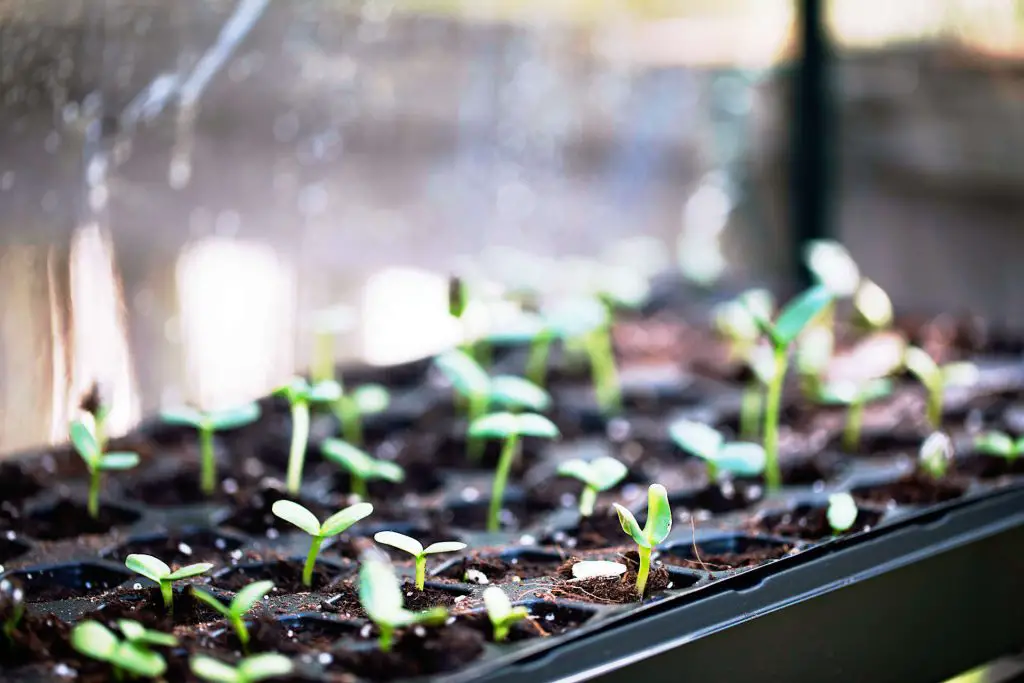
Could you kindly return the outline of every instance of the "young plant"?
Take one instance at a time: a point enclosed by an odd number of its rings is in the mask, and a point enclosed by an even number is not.
[[[392,531],[383,531],[375,534],[374,540],[379,543],[391,546],[404,551],[412,555],[415,561],[415,582],[416,588],[422,591],[425,585],[426,561],[428,555],[460,551],[468,547],[464,542],[450,541],[435,542],[424,548],[420,542],[408,536]]]
[[[726,443],[723,435],[710,426],[689,420],[682,419],[674,422],[669,426],[670,437],[680,448],[705,461],[710,481],[716,481],[724,471],[734,476],[756,476],[764,472],[766,458],[764,448],[758,444],[745,442]]]
[[[855,310],[857,314],[858,322],[869,330],[879,331],[891,327],[894,317],[893,305],[887,293],[878,285],[869,279],[862,279],[853,300]]]
[[[14,644],[14,634],[25,614],[25,593],[23,587],[15,579],[5,578],[0,581],[0,618],[2,618],[2,633],[9,643]]]
[[[842,440],[843,448],[850,453],[856,452],[859,447],[864,408],[866,404],[884,398],[892,393],[892,381],[886,378],[874,378],[859,383],[851,381],[838,381],[826,384],[819,390],[818,401],[826,405],[840,405],[848,407],[846,420]]]
[[[338,465],[349,473],[351,485],[351,493],[363,500],[368,499],[367,481],[382,480],[394,483],[401,483],[405,477],[405,472],[401,466],[393,462],[374,458],[362,450],[346,442],[336,439],[326,439],[321,445],[321,449],[325,458]]]
[[[460,397],[466,401],[466,414],[470,422],[483,415],[491,406],[511,410],[527,409],[540,412],[548,408],[551,403],[551,397],[543,388],[524,378],[508,375],[490,377],[482,367],[470,356],[459,350],[452,350],[437,357],[434,363],[450,382]]]
[[[142,624],[136,621],[127,619],[119,619],[117,623],[118,628],[129,643],[144,647],[175,647],[178,643],[177,638],[171,634],[165,633],[159,631],[146,629]]]
[[[838,535],[852,528],[858,516],[858,508],[854,499],[849,493],[841,492],[830,495],[826,516],[834,535]]]
[[[1005,458],[1010,464],[1024,453],[1024,437],[1020,437],[1015,440],[1005,433],[993,431],[978,436],[973,443],[978,453]]]
[[[287,491],[293,495],[297,495],[301,486],[302,474],[309,436],[311,403],[332,403],[338,400],[342,392],[339,383],[330,380],[319,382],[311,386],[304,378],[295,377],[287,384],[275,390],[273,394],[285,397],[290,404],[292,419],[292,431],[286,480]]]
[[[350,392],[346,391],[340,380],[341,392],[333,407],[334,412],[341,426],[342,434],[346,441],[355,445],[361,445],[363,441],[363,416],[383,412],[390,404],[390,394],[386,388],[378,384],[368,384],[360,386]]]
[[[584,487],[579,500],[579,512],[581,517],[589,517],[593,514],[598,494],[611,489],[621,482],[626,476],[628,472],[627,467],[617,460],[606,456],[590,461],[575,459],[560,463],[557,469],[557,475],[572,477],[583,483]]]
[[[741,393],[741,400],[739,420],[739,436],[742,441],[753,441],[759,438],[764,398],[767,389],[771,384],[776,368],[773,350],[769,345],[757,344],[749,350],[746,360],[748,366],[753,376]]]
[[[529,613],[526,607],[520,606],[513,607],[506,593],[500,587],[492,586],[483,591],[483,600],[488,616],[493,628],[493,637],[495,642],[502,642],[506,640],[513,625],[518,622],[529,618]]]
[[[125,567],[149,579],[158,584],[165,607],[169,613],[173,611],[173,596],[172,583],[176,581],[197,576],[208,572],[214,565],[210,563],[198,563],[182,567],[173,572],[166,563],[157,558],[146,554],[129,554],[125,560]]]
[[[944,432],[934,432],[923,441],[919,454],[919,467],[936,480],[944,478],[946,474],[954,453],[951,439]]]
[[[161,655],[149,649],[147,645],[126,639],[122,641],[106,627],[95,621],[85,621],[76,625],[71,631],[70,640],[72,647],[81,654],[96,660],[110,664],[113,668],[114,679],[119,681],[124,679],[126,675],[153,679],[162,676],[166,670],[166,662]]]
[[[444,623],[448,615],[447,609],[443,607],[435,607],[424,612],[417,613],[405,609],[400,585],[390,562],[375,554],[369,554],[362,560],[359,576],[359,593],[360,601],[367,615],[377,626],[379,633],[379,647],[382,652],[389,652],[392,647],[395,630],[418,624],[437,625]]]
[[[250,636],[243,617],[274,588],[274,581],[266,580],[252,583],[239,590],[231,601],[229,605],[225,605],[210,593],[194,588],[192,592],[195,597],[210,606],[225,617],[235,632],[242,646],[243,650],[247,651]]]
[[[348,507],[332,515],[321,524],[313,513],[300,504],[285,500],[279,500],[273,504],[272,511],[274,515],[294,525],[311,536],[312,540],[303,569],[302,580],[304,586],[311,587],[313,573],[317,556],[324,540],[342,533],[354,524],[370,515],[373,511],[373,506],[368,503],[358,503]]]
[[[946,386],[969,386],[977,381],[978,371],[976,366],[968,362],[955,362],[940,366],[922,348],[910,347],[905,351],[904,362],[907,370],[919,380],[927,391],[927,418],[930,425],[937,430],[941,425],[944,393]]]
[[[500,530],[500,516],[504,492],[512,465],[518,454],[522,436],[529,436],[539,438],[555,439],[560,435],[556,426],[549,419],[534,413],[522,413],[518,414],[503,412],[482,416],[470,424],[469,433],[471,437],[486,438],[499,438],[504,440],[493,484],[487,523],[487,531],[496,532]]]
[[[111,409],[110,404],[105,400],[104,393],[99,383],[93,383],[88,391],[82,398],[79,405],[80,409],[86,414],[88,424],[102,450],[106,450],[108,441],[106,425]]]
[[[782,389],[788,362],[788,349],[804,328],[830,304],[834,295],[827,289],[819,285],[809,289],[787,304],[773,323],[756,309],[750,309],[763,333],[767,336],[772,345],[775,370],[766,397],[763,434],[766,457],[766,484],[769,491],[776,491],[781,485],[781,473],[778,457],[778,426]]]
[[[822,325],[809,325],[797,339],[795,356],[797,373],[800,380],[800,388],[805,398],[813,401],[818,397],[831,363],[835,346],[835,339],[833,329]]]
[[[310,367],[310,376],[314,383],[334,380],[336,368],[336,348],[339,335],[352,330],[356,323],[356,317],[351,307],[344,305],[339,305],[314,312],[311,322],[313,341],[312,359]]]
[[[846,248],[837,241],[828,239],[811,240],[804,251],[805,263],[820,285],[825,287],[837,298],[848,298],[853,296],[861,282],[861,274],[858,266]]]
[[[653,484],[649,487],[648,496],[647,519],[642,529],[633,514],[627,509],[617,503],[613,503],[622,528],[638,546],[639,564],[636,586],[637,592],[642,600],[645,593],[650,567],[651,554],[654,547],[665,540],[671,531],[672,516],[666,489],[658,484]]]
[[[87,510],[90,517],[95,520],[99,515],[99,496],[102,472],[132,469],[139,464],[139,454],[128,452],[120,452],[104,453],[93,431],[81,421],[74,421],[70,427],[70,438],[74,447],[84,462],[89,472],[90,476]]]
[[[775,306],[774,299],[767,289],[752,289],[742,294],[742,299],[733,299],[717,305],[712,311],[713,325],[717,332],[730,341],[730,352],[734,359],[747,358],[757,343],[761,333],[755,318],[749,309],[753,307],[759,310],[761,317],[770,318]]]
[[[254,683],[268,679],[289,675],[294,669],[291,660],[283,655],[275,653],[264,653],[243,658],[234,666],[205,655],[193,655],[189,661],[192,673],[201,679],[215,683]]]
[[[219,411],[206,412],[191,408],[184,408],[166,411],[161,414],[163,421],[169,424],[194,428],[199,436],[201,468],[200,486],[203,493],[208,496],[212,495],[216,488],[216,465],[214,443],[214,432],[235,429],[256,421],[260,415],[260,407],[255,403],[249,403],[244,405]]]

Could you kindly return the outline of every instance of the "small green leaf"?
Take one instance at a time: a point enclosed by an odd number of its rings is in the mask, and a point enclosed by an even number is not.
[[[503,408],[520,409],[527,409],[538,412],[546,410],[551,405],[551,398],[547,391],[527,379],[514,376],[504,375],[493,378],[490,384],[489,395],[491,402]]]
[[[727,301],[716,306],[712,314],[716,330],[722,335],[733,340],[751,342],[757,339],[761,331],[752,313],[739,301]]]
[[[919,460],[922,468],[935,478],[940,478],[944,476],[953,457],[953,449],[952,442],[948,436],[941,432],[935,432],[925,439],[920,449]]]
[[[143,646],[130,642],[120,644],[111,658],[110,662],[130,673],[145,678],[155,678],[163,675],[166,670],[166,663],[163,657]]]
[[[297,503],[286,500],[279,500],[274,503],[272,507],[272,511],[274,515],[296,526],[311,536],[319,536],[321,532],[321,526],[315,515],[303,506]]]
[[[669,427],[669,434],[673,441],[682,449],[702,459],[713,459],[724,443],[724,437],[716,430],[708,425],[685,419],[681,419],[673,422]]]
[[[131,469],[137,466],[140,462],[140,458],[138,454],[130,452],[112,452],[102,455],[98,463],[99,469],[104,471],[125,470]]]
[[[273,392],[274,395],[283,397],[293,404],[299,401],[309,401],[310,386],[305,378],[298,376],[293,376],[287,384],[277,387]]]
[[[265,580],[252,583],[239,590],[232,601],[230,607],[230,612],[235,615],[240,616],[248,612],[254,605],[262,600],[274,587],[274,582],[270,580]]]
[[[659,484],[653,484],[649,487],[648,498],[647,520],[642,532],[644,537],[648,539],[651,547],[664,541],[670,532],[672,524],[672,515],[665,487]]]
[[[331,537],[340,534],[356,523],[372,514],[374,508],[372,504],[363,502],[352,505],[330,516],[323,524],[321,528],[321,535],[324,537]]]
[[[400,533],[391,531],[383,531],[375,534],[374,540],[379,543],[400,549],[415,557],[421,556],[424,552],[422,544],[415,539]]]
[[[765,306],[765,299],[759,294],[759,290],[750,290],[743,293],[737,298],[737,302],[742,306],[750,316],[757,328],[763,333],[774,339],[774,328],[771,321],[771,313],[774,306]]]
[[[485,415],[474,420],[469,427],[468,433],[470,437],[504,438],[517,433],[519,424],[515,414],[504,412]]]
[[[736,476],[745,477],[757,476],[764,471],[766,463],[766,454],[764,448],[758,443],[734,442],[725,445],[711,461],[718,469],[729,472]]]
[[[136,621],[127,619],[121,619],[117,621],[117,626],[126,639],[131,640],[137,640],[141,638],[145,635],[146,631],[145,627],[140,623]]]
[[[321,445],[321,450],[325,458],[341,467],[347,471],[365,480],[374,468],[374,458],[361,449],[340,439],[331,439],[325,439]]]
[[[192,586],[192,592],[193,596],[208,605],[221,614],[226,617],[232,616],[232,609],[223,603],[210,593]],[[245,588],[248,588],[256,584],[251,584]]]
[[[129,554],[125,560],[125,566],[132,571],[152,580],[158,583],[166,578],[170,575],[171,571],[167,564],[155,557],[143,554]]]
[[[941,371],[929,354],[920,348],[911,346],[906,349],[904,356],[904,363],[906,367],[912,374],[916,376],[921,383],[931,390],[938,386],[942,380]]]
[[[628,470],[626,466],[614,458],[607,456],[603,456],[590,463],[590,478],[589,485],[598,491],[606,491],[612,488],[621,482],[628,475]]]
[[[162,411],[160,414],[162,421],[170,425],[190,427],[198,429],[204,424],[205,416],[199,411],[190,407],[183,407]]]
[[[352,398],[356,405],[360,414],[365,415],[380,413],[387,409],[390,402],[390,394],[386,388],[378,384],[366,384],[355,389],[352,393]]]
[[[841,532],[848,530],[854,525],[858,515],[858,510],[857,505],[853,497],[848,493],[836,493],[829,496],[829,504],[826,515],[829,523],[831,527],[834,531]]]
[[[120,630],[127,640],[138,644],[159,647],[175,647],[178,643],[177,638],[171,634],[169,634],[158,631],[146,629],[143,625],[136,621],[125,619],[120,619],[117,623]]]
[[[826,308],[833,301],[833,295],[828,289],[819,285],[805,291],[787,304],[775,322],[773,339],[776,346],[789,346],[806,326]]]
[[[213,429],[218,431],[233,430],[252,423],[259,419],[261,412],[259,405],[253,402],[247,404],[224,410],[211,413],[208,418]]]
[[[394,462],[382,460],[375,460],[371,470],[367,474],[365,478],[369,480],[378,479],[394,483],[401,483],[405,478],[405,471],[401,466]]]
[[[404,613],[401,588],[391,563],[385,560],[370,556],[362,561],[359,574],[359,591],[360,601],[369,618],[375,622],[389,624],[403,619]]]
[[[95,469],[98,463],[101,452],[100,448],[92,431],[85,423],[77,420],[71,423],[69,432],[71,441],[76,450],[89,467],[90,470]]]
[[[517,422],[517,431],[520,435],[538,438],[545,438],[554,439],[559,437],[560,433],[557,427],[547,418],[541,415],[530,413],[524,413],[516,416]]]
[[[758,345],[750,350],[747,357],[747,364],[757,381],[766,386],[770,384],[777,371],[776,361],[773,350],[770,345]]]
[[[311,403],[332,403],[338,400],[342,395],[342,389],[339,383],[334,380],[323,380],[312,386],[309,392],[308,399]]]
[[[457,552],[463,550],[467,547],[467,544],[463,542],[451,541],[441,541],[430,544],[423,551],[423,555],[429,555],[452,552]]]
[[[483,601],[489,618],[493,625],[502,625],[512,612],[512,604],[505,592],[500,588],[496,586],[491,586],[486,589],[483,594]]]
[[[448,611],[445,607],[437,606],[421,612],[413,613],[403,610],[404,614],[404,619],[407,624],[442,625],[448,619]]]
[[[212,683],[242,683],[243,679],[235,669],[229,665],[213,658],[203,655],[193,655],[190,659],[190,666],[192,673],[201,678]]]
[[[252,683],[270,678],[289,675],[293,670],[293,664],[291,660],[283,655],[275,653],[264,653],[251,656],[244,659],[239,663],[239,670],[247,683]]]
[[[856,263],[845,247],[835,240],[822,239],[810,241],[804,251],[806,265],[821,285],[825,287],[836,297],[848,297],[853,295],[860,282],[860,272]]]
[[[116,651],[119,645],[117,637],[108,629],[97,621],[84,621],[75,626],[72,631],[70,637],[72,647],[77,651],[98,661],[109,661]]]
[[[557,475],[575,478],[586,485],[593,487],[595,482],[594,479],[592,465],[588,462],[581,459],[572,459],[560,463],[556,469]]]
[[[636,520],[633,514],[627,509],[617,503],[612,503],[613,506],[618,516],[620,524],[624,532],[628,535],[640,546],[646,548],[650,548],[651,544]]]
[[[471,356],[460,350],[451,350],[435,357],[434,364],[442,373],[459,393],[465,396],[485,395],[488,391],[490,384],[490,379],[485,371]]]
[[[872,281],[865,279],[861,283],[854,297],[854,306],[861,317],[871,328],[880,329],[888,327],[892,324],[894,317],[893,305],[887,293],[878,285]]]
[[[1006,457],[1014,455],[1016,451],[1015,445],[1011,437],[1004,433],[994,431],[981,434],[975,439],[974,444],[975,448],[979,453]]]
[[[833,355],[834,345],[834,335],[832,329],[824,326],[817,326],[806,330],[804,334],[799,336],[797,343],[796,364],[800,375],[817,377],[826,373]]]
[[[196,563],[178,569],[167,576],[167,580],[179,580],[196,576],[206,573],[215,566],[211,563]]]

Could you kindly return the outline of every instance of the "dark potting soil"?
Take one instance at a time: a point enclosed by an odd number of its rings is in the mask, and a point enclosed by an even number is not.
[[[340,569],[333,566],[318,562],[314,568],[311,587],[306,587],[302,582],[303,562],[295,560],[273,560],[264,562],[234,567],[214,577],[210,583],[215,587],[236,592],[252,582],[266,580],[274,580],[274,592],[283,594],[288,593],[303,593],[327,589],[331,584],[352,573],[352,569]]]
[[[0,635],[0,672],[8,667],[12,669],[34,663],[53,663],[75,658],[77,654],[70,645],[69,637],[71,626],[52,614],[44,615],[25,614],[13,634],[13,643]]]
[[[250,617],[247,626],[250,637],[249,652],[279,652],[290,655],[312,654],[332,651],[340,639],[357,636],[363,627],[362,623],[351,621],[338,621],[305,616],[282,620],[274,618],[270,615],[261,613]],[[235,652],[241,650],[242,645],[233,629],[227,626],[208,639],[210,645]]]
[[[577,628],[587,620],[586,616],[580,615],[577,611],[560,608],[554,603],[550,603],[552,608],[539,610],[541,614],[532,614],[526,619],[515,623],[510,630],[506,642],[517,642],[534,638],[556,636]],[[493,627],[486,614],[477,613],[463,615],[459,617],[459,622],[480,632],[486,640],[493,643]]]
[[[8,462],[0,464],[0,500],[9,503],[19,502],[36,494],[43,490],[44,486],[39,476],[31,472],[21,463]]]
[[[175,626],[200,624],[222,618],[222,617],[205,603],[194,597],[191,586],[175,590],[173,602],[173,611],[168,613],[158,588],[144,589],[124,588],[103,596],[96,610],[83,615],[82,620],[93,619],[101,621],[113,628],[118,619],[131,619],[139,622],[148,628],[166,632],[172,631]],[[199,589],[203,589],[202,584],[196,584]]]
[[[372,643],[366,643],[364,647],[354,648],[340,647],[333,651],[334,663],[332,667],[376,681],[385,681],[403,678],[432,675],[461,668],[475,660],[483,653],[485,640],[478,630],[456,623],[444,627],[407,629],[398,636],[391,652],[382,652]]]
[[[996,479],[1002,477],[1024,475],[1024,457],[1018,457],[1012,460],[996,456],[982,455],[967,456],[957,462],[956,469],[958,473],[983,479]]]
[[[969,486],[968,482],[960,478],[948,476],[938,480],[923,472],[917,471],[891,483],[859,488],[852,492],[857,501],[877,505],[886,506],[894,503],[900,505],[926,505],[940,503],[957,498],[965,494]]]
[[[208,561],[217,564],[226,564],[231,552],[242,546],[242,540],[208,530],[200,530],[192,532],[181,532],[130,541],[104,552],[104,556],[118,562],[122,561],[130,554],[144,554],[157,557],[171,565],[182,565]],[[239,551],[235,559],[242,559],[242,555]]]
[[[704,510],[714,514],[721,514],[745,509],[752,506],[763,498],[765,491],[763,485],[758,481],[736,480],[715,483],[697,491],[674,494],[669,498],[673,510],[684,509],[689,511]]]
[[[241,496],[235,502],[235,512],[223,522],[222,526],[255,536],[268,536],[268,534],[297,531],[295,526],[273,514],[272,508],[274,503],[280,500],[295,500],[284,488],[268,484],[255,492]],[[334,512],[318,502],[300,498],[298,502],[322,520]]]
[[[827,519],[827,507],[802,505],[790,511],[766,515],[751,522],[751,531],[755,533],[815,541],[835,535]],[[882,519],[882,513],[871,510],[860,509],[853,526],[837,535],[846,535],[868,530],[877,524]]]
[[[23,532],[28,536],[41,540],[57,540],[106,533],[116,527],[122,527],[130,525],[139,519],[139,514],[130,510],[105,504],[101,496],[99,514],[95,520],[90,517],[85,505],[74,501],[62,499],[54,505],[35,512],[27,516],[22,523]]]
[[[461,503],[450,505],[445,508],[431,511],[434,523],[456,528],[469,529],[485,529],[489,514],[489,502],[486,498],[470,503]],[[553,509],[543,502],[531,500],[510,500],[508,495],[504,499],[500,518],[502,529],[507,530],[521,529],[539,520]]]
[[[147,478],[135,483],[128,491],[128,495],[131,499],[152,507],[165,507],[229,502],[232,496],[226,489],[237,489],[237,482],[232,479],[226,482],[228,472],[220,470],[217,473],[217,486],[212,495],[208,496],[201,491],[200,484],[200,469],[196,466],[159,476]]]
[[[414,582],[407,581],[402,584],[402,591],[404,607],[412,611],[424,611],[434,607],[441,606],[449,608],[454,605],[459,593],[434,588],[428,585],[421,591],[416,588]]]
[[[666,553],[659,554],[658,559],[666,564],[704,571],[721,571],[730,569],[754,567],[788,556],[793,546],[770,544],[760,544],[754,541],[740,552],[708,553],[698,545],[696,557],[691,549],[688,553],[681,555]]]
[[[620,604],[640,601],[636,589],[637,571],[631,569],[617,579],[604,579],[600,578],[581,580],[563,578],[556,581],[550,590],[551,597],[598,604]],[[652,565],[649,572],[646,593],[648,597],[654,593],[667,589],[671,583],[671,576],[664,567],[657,567]]]
[[[586,550],[620,546],[631,542],[623,531],[616,515],[607,510],[598,509],[593,516],[582,518],[575,528],[556,531],[540,539],[540,545],[551,545],[578,550]]]
[[[454,563],[438,575],[439,577],[468,582],[465,577],[467,571],[476,571],[482,573],[490,583],[499,583],[514,580],[513,577],[525,579],[557,575],[565,560],[558,558],[547,559],[536,554],[531,554],[527,556],[504,558],[498,556],[476,555],[464,557],[460,562]]]

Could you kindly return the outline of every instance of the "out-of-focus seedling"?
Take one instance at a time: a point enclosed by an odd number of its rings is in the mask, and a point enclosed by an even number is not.
[[[378,384],[368,384],[357,387],[350,392],[339,382],[342,392],[334,404],[334,412],[341,426],[342,434],[346,441],[355,445],[363,445],[363,417],[381,412],[387,409],[390,402],[390,394],[386,388]]]
[[[115,634],[98,622],[89,620],[79,623],[71,630],[70,639],[72,647],[81,654],[96,660],[110,664],[113,669],[115,680],[122,680],[126,675],[153,679],[162,676],[166,670],[166,663],[163,657],[142,644],[125,640],[119,640]]]
[[[313,350],[310,368],[310,377],[314,383],[335,380],[336,368],[336,349],[339,336],[353,329],[356,323],[356,316],[352,308],[342,304],[317,311],[312,315],[311,324],[313,336]]]
[[[0,619],[2,619],[2,633],[9,643],[14,644],[14,635],[25,614],[25,593],[23,587],[15,579],[5,578],[0,581]]]
[[[367,615],[378,628],[380,650],[387,653],[392,649],[395,630],[418,624],[439,625],[444,623],[448,615],[447,609],[443,607],[435,607],[424,612],[413,612],[405,609],[400,585],[391,563],[381,556],[371,553],[362,559],[359,575],[359,593],[360,601]]]
[[[169,613],[173,611],[173,596],[172,583],[176,581],[197,576],[207,572],[215,566],[211,563],[198,563],[179,568],[173,572],[168,565],[158,558],[143,554],[129,554],[125,560],[125,567],[149,579],[158,584],[164,604]]]
[[[120,452],[104,453],[95,435],[86,424],[80,421],[74,421],[70,427],[70,438],[74,447],[84,462],[90,474],[87,508],[89,516],[93,519],[99,518],[99,496],[102,472],[132,469],[140,463],[138,454],[130,452]]]
[[[927,391],[927,418],[931,426],[937,430],[941,425],[944,393],[946,386],[969,386],[977,382],[979,372],[976,366],[968,362],[955,362],[939,366],[926,351],[918,347],[908,347],[905,353],[904,360],[906,368],[920,381]]]
[[[598,493],[609,490],[619,484],[626,476],[628,472],[627,467],[617,460],[606,456],[590,461],[579,459],[568,460],[558,465],[557,474],[574,478],[583,483],[584,487],[579,499],[579,512],[581,517],[589,517],[593,515]]]
[[[549,419],[534,413],[513,413],[503,412],[483,416],[474,421],[469,428],[469,436],[481,438],[499,438],[504,440],[493,484],[488,517],[487,530],[493,532],[500,530],[500,516],[504,492],[512,465],[519,451],[522,436],[551,439],[555,439],[560,435],[556,426]]]
[[[485,589],[482,597],[488,616],[493,628],[493,638],[495,642],[502,642],[507,639],[511,628],[515,623],[529,618],[529,613],[526,607],[520,606],[513,607],[506,593],[500,587],[492,586]]]
[[[750,441],[758,439],[760,435],[760,422],[762,418],[763,398],[772,381],[776,369],[773,349],[768,345],[759,344],[752,347],[747,356],[746,362],[753,376],[744,389],[741,396],[739,423],[739,436],[741,440]]]
[[[193,408],[183,408],[165,411],[160,414],[163,421],[169,424],[194,428],[198,434],[200,449],[201,471],[200,484],[202,492],[209,497],[214,493],[216,486],[216,467],[214,443],[214,432],[235,429],[256,421],[260,415],[260,407],[255,403],[250,403],[234,408],[209,412],[197,410]]]
[[[274,581],[266,580],[252,583],[239,590],[231,601],[229,605],[224,604],[211,594],[193,587],[193,595],[198,599],[207,604],[225,617],[235,632],[244,651],[248,651],[248,644],[250,640],[250,635],[244,620],[246,614],[274,588]]]
[[[705,461],[709,478],[713,481],[725,473],[735,476],[747,477],[760,475],[764,470],[766,460],[764,447],[756,443],[740,442],[726,443],[723,435],[712,427],[704,424],[681,418],[669,426],[670,437],[680,448]]]
[[[797,339],[795,356],[797,373],[800,379],[801,390],[804,396],[810,400],[814,400],[820,392],[825,377],[828,372],[835,345],[834,331],[830,328],[820,325],[812,325],[807,327]]]
[[[373,506],[368,503],[358,503],[348,507],[332,515],[321,524],[313,513],[300,504],[285,500],[278,500],[272,506],[273,514],[297,527],[312,537],[311,545],[303,568],[302,581],[304,586],[311,587],[313,573],[317,556],[324,540],[342,533],[359,521],[373,513]]]
[[[980,434],[973,443],[977,453],[1005,458],[1008,462],[1012,462],[1024,453],[1024,437],[1019,437],[1015,440],[1005,433],[993,431]]]
[[[870,330],[882,330],[891,326],[894,318],[893,305],[887,293],[878,285],[869,279],[863,279],[855,293],[853,302],[858,319],[862,325]]]
[[[133,644],[148,647],[174,647],[179,643],[174,635],[154,630],[147,629],[139,622],[127,619],[119,619],[116,624],[126,640]]]
[[[321,449],[325,458],[343,468],[350,475],[351,493],[363,500],[368,499],[367,481],[382,480],[394,483],[401,483],[405,477],[405,472],[401,466],[393,462],[374,458],[364,451],[346,442],[336,439],[326,439],[321,445]]]
[[[104,395],[105,392],[98,382],[94,382],[81,400],[79,407],[85,414],[84,420],[92,431],[101,450],[106,450],[108,443],[108,437],[106,425],[111,410],[111,406]]]
[[[757,309],[761,318],[770,319],[775,307],[774,299],[768,290],[759,288],[749,290],[743,293],[740,298],[730,300],[717,305],[712,312],[713,324],[718,333],[730,341],[730,350],[733,358],[742,359],[747,358],[760,337],[760,330],[755,316],[750,312],[751,308]]]
[[[321,403],[334,403],[342,394],[340,385],[332,380],[321,381],[311,386],[304,378],[294,377],[289,383],[276,389],[273,394],[285,397],[290,404],[292,419],[292,432],[286,478],[287,491],[293,495],[298,495],[301,486],[302,474],[308,444],[310,425],[310,404]]]
[[[626,508],[617,503],[613,503],[623,530],[629,535],[638,546],[639,566],[636,585],[637,593],[642,599],[645,593],[650,567],[651,554],[654,547],[665,540],[671,531],[672,516],[666,489],[658,484],[653,484],[649,487],[648,496],[647,519],[645,525],[642,529],[633,514]]]
[[[942,479],[946,474],[954,454],[952,441],[944,432],[934,432],[923,441],[919,454],[919,467],[935,479]]]
[[[849,493],[841,492],[829,495],[829,504],[826,512],[826,516],[834,535],[838,535],[852,528],[858,516],[858,508],[854,499]]]
[[[428,555],[461,551],[467,547],[466,543],[455,541],[447,541],[435,542],[424,548],[420,542],[406,535],[391,531],[383,531],[375,534],[374,540],[379,543],[399,549],[412,555],[415,561],[415,585],[418,590],[424,590],[426,571],[426,561]]]
[[[205,655],[194,655],[189,660],[192,673],[201,679],[214,683],[253,683],[290,674],[294,668],[292,661],[283,655],[275,653],[263,653],[244,658],[233,666]]]
[[[842,440],[843,447],[848,453],[856,452],[859,447],[865,404],[884,398],[892,393],[892,381],[886,378],[874,378],[859,383],[851,381],[838,381],[826,384],[819,390],[818,401],[826,405],[840,405],[848,407],[847,415]]]

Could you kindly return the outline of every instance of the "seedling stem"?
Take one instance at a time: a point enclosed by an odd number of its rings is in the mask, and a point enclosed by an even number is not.
[[[788,364],[787,346],[776,346],[773,355],[775,367],[775,372],[769,384],[765,403],[764,440],[766,459],[765,479],[767,488],[774,491],[781,487],[781,474],[778,455],[778,425],[781,402],[781,395]]]

